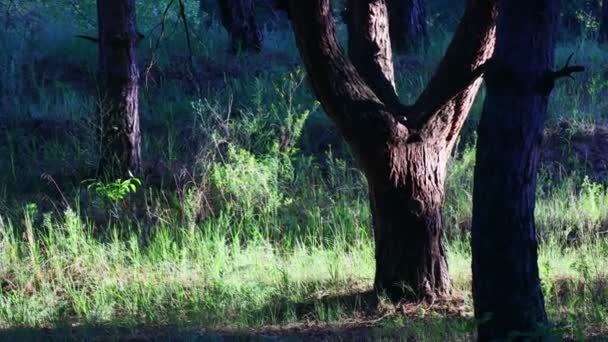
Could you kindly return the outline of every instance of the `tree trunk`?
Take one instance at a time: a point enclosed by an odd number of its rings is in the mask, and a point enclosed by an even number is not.
[[[491,66],[486,75],[487,94],[478,132],[473,205],[472,242],[473,260],[473,292],[476,318],[481,322],[478,328],[478,341],[511,340],[543,340],[530,334],[540,332],[547,324],[537,262],[538,245],[535,227],[534,214],[537,169],[548,98],[553,82],[552,69],[557,17],[557,2],[550,0],[502,0],[499,6],[496,49]]]
[[[97,0],[99,39],[99,70],[101,93],[100,117],[101,133],[101,155],[99,169],[101,174],[123,177],[130,171],[136,174],[140,172],[141,166],[141,154],[140,150],[141,140],[138,105],[138,85],[139,73],[136,55],[136,47],[138,40],[138,36],[136,28],[136,12],[134,0]]]
[[[249,51],[260,52],[262,45],[262,36],[261,32],[258,28],[255,16],[255,5],[253,0],[218,0],[222,24],[229,34],[231,41],[231,50],[235,53],[243,51]]]
[[[603,0],[601,13],[600,24],[600,28],[599,39],[600,43],[608,43],[608,0]]]
[[[351,148],[368,181],[376,247],[376,269],[375,288],[388,294],[392,300],[409,299],[431,299],[449,294],[450,285],[445,252],[442,243],[441,208],[443,201],[446,161],[479,87],[482,65],[492,53],[494,39],[495,1],[470,1],[464,17],[445,56],[426,89],[412,107],[399,104],[393,85],[391,52],[388,32],[385,0],[352,0],[349,9],[351,62],[344,54],[337,39],[329,0],[289,1],[289,11],[300,52],[317,97],[330,117],[334,120]]]
[[[417,48],[426,45],[427,41],[427,29],[425,4],[424,0],[388,0],[389,13],[390,17],[390,34],[393,46],[398,53],[408,53]]]
[[[217,14],[217,2],[214,0],[199,0],[199,8],[198,12],[199,20],[199,30],[202,34],[204,32],[209,28],[210,28],[214,21]]]
[[[444,184],[446,164],[448,153],[446,145],[439,142],[419,142],[398,146],[390,146],[387,152],[391,159],[378,163],[374,169],[366,171],[369,187],[371,208],[376,246],[376,269],[375,288],[385,291],[392,300],[397,301],[401,299],[427,299],[439,297],[447,297],[450,293],[450,280],[445,249],[443,244],[441,212],[444,196]],[[386,173],[395,172],[394,168],[402,169],[391,175]]]

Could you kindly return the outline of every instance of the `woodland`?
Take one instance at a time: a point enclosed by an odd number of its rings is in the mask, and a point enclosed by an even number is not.
[[[251,341],[608,341],[608,0],[0,0],[0,340]]]

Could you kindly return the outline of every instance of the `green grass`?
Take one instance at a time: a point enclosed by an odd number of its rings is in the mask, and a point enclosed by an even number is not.
[[[461,306],[460,314],[439,307],[401,308],[383,301],[369,309],[360,294],[371,288],[375,266],[365,179],[354,164],[349,152],[307,87],[290,32],[269,33],[263,55],[230,57],[226,52],[226,35],[215,25],[208,36],[195,42],[195,63],[203,82],[195,86],[184,75],[184,39],[172,25],[157,55],[158,63],[140,91],[147,173],[140,188],[120,199],[81,183],[90,177],[96,161],[95,85],[85,82],[94,79],[96,46],[70,38],[76,33],[91,33],[84,17],[56,21],[36,36],[37,21],[29,21],[19,30],[0,30],[0,73],[0,127],[8,126],[0,132],[0,328],[0,338],[40,333],[45,328],[57,329],[58,334],[104,335],[97,330],[134,329],[153,336],[160,332],[194,339],[202,328],[209,334],[280,334],[297,339],[302,331],[322,329],[324,334],[347,340],[353,334],[374,339],[469,340],[473,333],[469,234],[473,178],[475,130],[483,98],[479,95],[449,168],[444,216],[452,281],[459,300],[451,309]],[[608,194],[606,177],[576,150],[577,138],[602,125],[608,113],[607,54],[592,41],[562,42],[557,52],[558,63],[575,51],[575,62],[588,66],[588,72],[557,85],[551,101],[547,134],[555,134],[567,158],[544,164],[539,180],[536,215],[541,247],[539,264],[549,313],[557,332],[574,337],[608,334]],[[400,94],[404,102],[414,99],[425,85],[449,40],[448,30],[435,20],[433,44],[425,51],[399,59],[397,72]],[[151,35],[139,51],[142,65],[149,60],[155,36]],[[154,8],[143,9],[141,28],[154,27]],[[47,16],[57,18],[67,14],[51,11]],[[567,132],[560,132],[559,124],[568,121]],[[97,180],[92,183],[111,185],[114,180]],[[95,10],[88,5],[82,7],[85,14]],[[66,63],[77,67],[65,71]]]
[[[70,208],[62,215],[40,214],[34,205],[27,206],[20,217],[13,219],[3,218],[0,227],[0,278],[2,282],[0,301],[0,323],[5,327],[45,327],[68,322],[96,326],[177,326],[184,329],[200,326],[210,329],[238,330],[311,321],[332,326],[371,315],[363,307],[327,299],[368,290],[372,286],[374,268],[373,243],[369,233],[368,210],[364,199],[353,199],[351,195],[330,195],[331,184],[315,183],[315,171],[300,169],[293,175],[312,188],[304,191],[303,184],[296,186],[303,192],[291,202],[282,202],[273,210],[265,210],[271,200],[255,197],[221,200],[235,205],[196,224],[191,213],[178,216],[171,212],[150,227],[121,221],[106,227],[97,227],[76,210]],[[543,239],[539,261],[548,308],[552,319],[572,334],[581,329],[605,331],[608,312],[608,242],[595,233],[606,214],[597,211],[607,196],[602,188],[590,198],[587,184],[577,191],[566,182],[563,188],[541,197],[537,214],[540,233]],[[462,236],[449,241],[449,262],[455,291],[464,294],[464,302],[470,313],[470,252],[467,238]],[[586,230],[579,244],[569,247],[553,228],[564,223],[568,218],[573,226]],[[419,320],[391,315],[384,323],[408,328]],[[568,217],[569,211],[549,211],[544,207],[576,205],[577,217]],[[447,317],[435,333],[446,335],[455,323]],[[182,202],[183,210],[195,211],[195,201],[187,195]],[[473,151],[468,150],[463,158],[453,162],[452,171],[457,170]],[[467,323],[466,319],[459,324],[463,334],[468,334]],[[446,211],[454,210],[455,202],[447,201]],[[315,195],[319,204],[329,202],[327,207],[313,206]],[[245,173],[243,181],[260,180]],[[121,215],[122,204],[115,204],[116,215]],[[128,198],[125,203],[136,203],[138,198]],[[382,314],[392,310],[384,307]]]

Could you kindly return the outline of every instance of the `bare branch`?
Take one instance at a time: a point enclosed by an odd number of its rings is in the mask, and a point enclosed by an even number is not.
[[[100,38],[86,35],[75,35],[74,37],[86,40],[90,42],[97,43],[99,43],[99,39]]]
[[[580,65],[570,66],[570,63],[574,54],[573,52],[568,58],[564,66],[556,71],[550,70],[542,77],[536,85],[536,88],[542,95],[547,96],[551,93],[555,85],[555,83],[558,79],[567,77],[573,79],[574,79],[573,74],[583,72],[585,71],[585,67]]]
[[[183,23],[184,27],[184,31],[186,36],[186,40],[189,54],[189,58],[188,58],[190,66],[192,71],[194,71],[193,53],[190,35],[190,32],[188,23],[185,11],[185,6],[183,2],[183,0],[178,0],[179,6],[179,14]]]
[[[157,26],[160,25],[161,30],[159,34],[158,38],[153,49],[149,60],[144,67],[145,71],[145,83],[147,87],[149,79],[150,73],[152,68],[156,62],[156,54],[160,46],[161,42],[164,37],[166,26],[166,22],[169,11],[173,4],[175,0],[169,0],[169,1],[163,13],[161,21]],[[150,33],[157,28],[155,26],[150,32]]]

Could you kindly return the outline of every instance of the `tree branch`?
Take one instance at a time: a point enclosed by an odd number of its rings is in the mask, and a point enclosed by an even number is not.
[[[183,0],[178,0],[179,6],[179,15],[182,21],[184,27],[184,31],[186,36],[187,48],[188,48],[189,56],[188,60],[190,65],[189,65],[191,69],[191,73],[195,71],[194,64],[194,60],[193,62],[194,57],[192,47],[189,27],[186,14],[185,7]]]
[[[450,129],[455,121],[460,121],[469,110],[457,112],[453,110],[441,110],[454,105],[454,102],[469,103],[475,95],[465,92],[481,77],[487,66],[483,64],[491,57],[494,49],[497,10],[496,5],[497,0],[469,0],[462,20],[437,70],[425,89],[412,108],[412,117],[408,120],[412,126],[428,132]]]
[[[164,37],[166,28],[166,22],[170,8],[171,8],[175,0],[169,0],[166,7],[164,11],[160,23],[156,26],[160,25],[161,30],[159,34],[149,59],[144,68],[145,82],[146,87],[148,86],[148,82],[150,78],[150,73],[152,68],[156,62],[156,55],[162,41]],[[150,36],[156,28],[155,27],[150,32]]]
[[[359,139],[367,140],[374,139],[378,141],[387,137],[382,135],[382,131],[389,135],[394,126],[395,120],[389,112],[384,104],[367,84],[363,80],[353,65],[345,56],[336,37],[334,21],[331,11],[331,0],[292,0],[288,2],[290,15],[299,50],[318,99],[329,116],[335,121],[347,140],[353,142],[355,136]]]
[[[388,12],[386,0],[348,0],[347,16],[348,38],[348,54],[351,61],[363,79],[374,92],[378,98],[388,106],[398,111],[402,107],[396,92],[392,50],[389,31]]]
[[[555,85],[555,83],[558,79],[568,77],[574,80],[573,74],[585,71],[585,67],[580,65],[570,66],[571,60],[574,54],[572,53],[568,58],[564,66],[558,70],[549,70],[539,81],[536,85],[536,90],[544,96],[548,96],[552,91]]]

